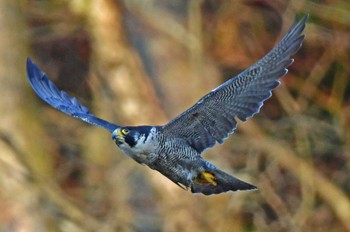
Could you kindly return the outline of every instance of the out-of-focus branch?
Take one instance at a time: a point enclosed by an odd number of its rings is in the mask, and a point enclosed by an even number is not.
[[[332,209],[347,230],[350,230],[350,223],[348,219],[350,218],[350,199],[344,193],[344,192],[306,162],[301,159],[294,153],[292,148],[285,144],[281,141],[269,139],[253,121],[250,121],[250,123],[241,128],[251,145],[271,156],[272,159],[277,160],[280,165],[285,167],[303,182],[308,183],[313,186],[315,190],[319,195]]]
[[[61,214],[68,218],[67,219],[76,222],[78,227],[84,227],[85,231],[88,227],[91,231],[95,231],[102,226],[93,218],[86,214],[80,209],[67,199],[67,196],[62,192],[60,188],[49,180],[43,178],[36,172],[35,168],[31,167],[25,159],[23,158],[27,156],[27,154],[19,149],[9,136],[0,133],[0,142],[4,143],[15,157],[15,161],[19,163],[17,164],[22,167],[24,177],[26,177],[22,180],[28,182],[22,185],[28,191],[32,191],[33,193],[42,194],[58,208]],[[2,149],[3,151],[3,146],[0,146]],[[17,170],[18,172],[21,170]]]
[[[110,0],[105,0],[101,1],[92,1],[90,10],[87,14],[87,18],[92,37],[93,55],[93,60],[94,66],[106,79],[115,94],[115,102],[116,107],[111,107],[119,115],[124,115],[123,121],[129,123],[154,123],[154,118],[160,123],[166,122],[166,118],[158,103],[158,100],[151,83],[144,72],[138,56],[134,52],[126,41],[123,25],[122,10],[120,4]],[[147,102],[147,107],[144,106]]]
[[[339,6],[343,5],[341,3],[336,6],[330,6],[325,4],[321,4],[311,1],[300,0],[298,1],[294,1],[293,3],[295,8],[301,11],[307,12],[311,14],[316,15],[323,18],[327,20],[336,21],[345,25],[350,25],[350,18],[349,13],[346,6],[343,8]],[[344,1],[344,6],[346,5]]]
[[[0,80],[2,84],[0,86],[1,95],[0,102],[0,110],[2,113],[0,124],[1,138],[0,154],[4,160],[11,160],[11,163],[4,162],[12,172],[6,173],[1,173],[7,169],[1,169],[0,176],[2,185],[1,190],[6,189],[11,204],[20,211],[20,214],[16,215],[5,223],[20,223],[23,217],[29,218],[30,222],[22,227],[16,225],[17,230],[35,231],[47,228],[53,228],[52,225],[47,225],[43,213],[48,209],[36,210],[32,209],[41,209],[41,205],[40,199],[53,204],[58,210],[60,214],[65,216],[68,220],[76,222],[78,227],[86,225],[96,231],[99,227],[99,223],[95,220],[87,215],[66,198],[67,196],[60,191],[51,181],[53,171],[50,154],[50,143],[43,131],[43,125],[38,117],[39,113],[35,105],[28,103],[35,101],[28,100],[29,88],[26,80],[25,67],[25,58],[29,55],[29,50],[27,46],[29,42],[24,23],[23,15],[19,14],[21,5],[16,1],[0,1],[0,26],[2,34],[0,45]],[[7,208],[2,208],[2,212],[7,212]],[[2,226],[6,226],[4,222],[1,222]],[[12,183],[8,187],[6,183]],[[32,91],[29,95],[33,96]],[[54,227],[61,226],[56,224]],[[12,167],[19,167],[18,169]]]
[[[142,22],[159,32],[168,37],[179,43],[186,48],[191,49],[191,47],[196,46],[201,42],[197,36],[194,32],[188,30],[182,25],[168,12],[164,10],[160,7],[150,1],[145,1],[143,6],[139,1],[124,1],[126,6],[128,10],[142,19]],[[201,1],[192,1],[192,10],[196,4],[200,4]],[[161,18],[163,20],[158,20]]]
[[[28,219],[24,221],[35,221],[35,218],[39,216],[37,213],[31,213],[30,208],[36,206],[37,202],[33,200],[28,204],[24,198],[31,194],[36,195],[31,189],[26,189],[27,185],[26,170],[16,158],[18,154],[16,150],[11,149],[9,146],[10,137],[15,146],[22,147],[29,144],[30,137],[25,136],[31,133],[35,135],[36,130],[30,124],[26,125],[25,123],[28,119],[26,116],[28,106],[25,101],[24,80],[24,64],[27,47],[26,37],[23,32],[25,32],[24,22],[22,15],[18,14],[19,8],[17,1],[0,1],[0,29],[2,35],[0,39],[0,91],[1,95],[0,100],[0,110],[1,114],[0,129],[2,136],[0,146],[1,159],[8,168],[0,168],[0,182],[2,191],[0,195],[1,198],[6,198],[8,204],[1,209],[2,213],[10,218],[5,221],[1,220],[0,224],[5,228],[10,226],[11,221],[18,225],[14,228],[19,230],[32,229],[36,228],[39,224],[28,222],[23,222],[23,218]],[[11,208],[16,208],[22,214],[7,215]],[[35,161],[41,155],[31,158]],[[20,157],[25,160],[31,157]]]

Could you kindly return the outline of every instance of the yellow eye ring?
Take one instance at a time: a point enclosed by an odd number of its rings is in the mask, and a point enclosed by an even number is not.
[[[126,128],[123,128],[121,131],[123,135],[127,135],[130,131]]]

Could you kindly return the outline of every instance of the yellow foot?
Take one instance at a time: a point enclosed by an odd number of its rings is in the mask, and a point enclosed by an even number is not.
[[[215,175],[213,173],[206,171],[199,173],[197,177],[192,180],[200,184],[208,184],[216,186],[217,184],[217,182],[215,180]]]

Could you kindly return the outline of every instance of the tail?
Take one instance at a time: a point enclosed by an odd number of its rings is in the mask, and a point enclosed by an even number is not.
[[[220,170],[213,166],[214,165],[209,164],[211,168],[198,174],[197,178],[194,178],[191,185],[191,189],[192,193],[202,193],[206,195],[217,194],[224,192],[230,191],[247,190],[255,190],[258,188],[255,186],[240,180]]]

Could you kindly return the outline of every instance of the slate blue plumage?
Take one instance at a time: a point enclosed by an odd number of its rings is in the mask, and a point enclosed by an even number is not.
[[[166,134],[176,134],[187,139],[189,143],[200,153],[207,148],[214,146],[216,142],[222,143],[236,128],[237,124],[236,117],[244,121],[258,113],[264,101],[272,95],[271,91],[281,83],[277,80],[288,72],[287,68],[294,60],[290,57],[295,54],[301,46],[304,39],[304,35],[300,35],[305,26],[308,16],[304,16],[295,26],[291,28],[279,43],[265,56],[256,63],[238,75],[227,81],[203,97],[193,106],[188,110],[184,112],[163,128],[162,132]],[[189,128],[190,126],[191,130],[183,130],[184,127]]]
[[[75,98],[71,98],[66,92],[59,90],[35,64],[28,58],[27,63],[27,73],[30,84],[39,97],[55,108],[69,115],[105,129],[112,133],[112,138],[123,153],[132,158],[139,163],[145,164],[151,168],[160,172],[182,188],[190,188],[193,193],[202,193],[206,195],[222,193],[227,191],[246,190],[256,189],[256,187],[238,179],[222,171],[201,157],[202,152],[218,143],[222,143],[237,128],[237,119],[245,121],[259,112],[265,100],[272,96],[271,91],[280,84],[279,79],[287,73],[287,67],[293,63],[292,55],[296,53],[301,46],[305,36],[301,34],[308,18],[306,14],[298,23],[294,24],[278,44],[265,56],[243,72],[227,81],[200,99],[197,103],[164,126],[151,126],[127,127],[116,125],[96,117],[83,105]]]
[[[59,90],[57,88],[47,77],[45,73],[43,72],[28,58],[27,61],[27,73],[28,79],[32,87],[39,97],[50,105],[59,110],[69,115],[82,120],[93,125],[102,127],[106,129],[111,132],[120,127],[120,126],[110,123],[102,119],[96,117],[90,112],[88,108],[81,104],[75,97],[71,98],[65,91]]]

